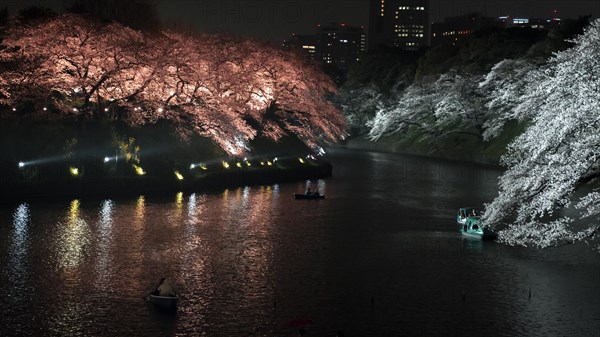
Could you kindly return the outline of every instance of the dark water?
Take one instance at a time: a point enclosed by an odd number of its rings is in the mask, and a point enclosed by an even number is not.
[[[71,200],[6,206],[0,210],[0,323],[0,336],[296,336],[298,329],[287,326],[292,319],[309,319],[315,323],[306,327],[307,336],[335,336],[340,329],[348,336],[600,336],[600,255],[584,245],[538,251],[460,238],[453,220],[458,206],[479,206],[497,194],[497,170],[493,168],[396,155],[336,150],[329,155],[335,166],[332,179],[314,181],[328,198],[320,201],[294,200],[292,194],[304,190],[304,183],[238,188],[214,193],[176,194],[120,200]],[[181,296],[177,315],[160,313],[142,299],[162,275],[171,278]]]

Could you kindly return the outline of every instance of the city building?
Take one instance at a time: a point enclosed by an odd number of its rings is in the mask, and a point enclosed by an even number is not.
[[[287,49],[295,49],[300,50],[306,54],[309,58],[313,60],[317,60],[317,35],[310,35],[302,34],[304,35],[293,34],[291,39],[283,41],[283,47]]]
[[[521,17],[501,16],[496,20],[503,25],[502,26],[507,28],[512,27],[517,27],[537,29],[545,30],[548,29],[553,29],[561,24],[561,19],[557,17],[554,17],[547,19]]]
[[[435,46],[445,44],[455,44],[462,39],[473,33],[474,31],[488,27],[500,27],[503,25],[499,21],[491,17],[484,17],[477,13],[469,13],[471,14],[445,18],[443,22],[431,23],[431,46]]]
[[[330,23],[323,25],[318,25],[314,35],[299,35],[293,34],[291,38],[283,42],[283,48],[292,48],[303,51],[310,58],[326,65],[333,65],[341,69],[346,69],[352,64],[361,60],[363,54],[366,53],[366,35],[362,26],[354,26],[343,23]]]
[[[352,26],[345,24],[330,23],[325,25],[318,25],[316,34],[317,42],[317,54],[321,62],[325,64],[331,64],[343,69],[360,60],[362,56],[366,51],[366,36],[363,27],[356,26]]]
[[[430,5],[429,0],[370,0],[370,7],[369,36],[369,49],[373,50],[382,46],[393,47],[405,50],[415,51],[430,45]]]
[[[450,44],[454,45],[474,32],[488,27],[509,28],[514,28],[516,27],[542,30],[549,30],[561,24],[561,18],[541,19],[533,19],[522,17],[501,16],[496,18],[494,17],[484,17],[477,13],[471,13],[469,14],[460,16],[445,18],[443,22],[431,23],[431,45],[434,46],[446,44]]]

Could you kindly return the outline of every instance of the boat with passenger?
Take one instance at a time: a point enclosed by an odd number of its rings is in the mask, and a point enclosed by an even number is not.
[[[160,280],[157,288],[153,292],[148,293],[147,300],[154,306],[159,309],[171,311],[176,311],[177,309],[178,297],[175,291],[171,285],[170,281],[163,277]]]
[[[471,216],[466,218],[464,224],[461,225],[460,229],[459,229],[463,236],[467,237],[480,239],[485,240],[492,240],[496,237],[496,233],[491,229],[485,226],[480,223],[480,216]]]
[[[294,193],[295,199],[325,199],[325,196],[317,192],[313,192],[315,193],[303,193],[305,194],[298,193]]]

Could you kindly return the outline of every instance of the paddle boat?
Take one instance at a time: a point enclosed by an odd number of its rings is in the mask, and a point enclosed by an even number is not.
[[[147,300],[156,307],[163,310],[174,311],[178,310],[177,309],[178,297],[176,296],[160,296],[149,292]]]
[[[463,236],[467,237],[480,239],[485,240],[491,240],[496,237],[496,233],[491,230],[485,226],[481,225],[479,216],[470,216],[465,219],[465,223],[461,226],[460,231]]]

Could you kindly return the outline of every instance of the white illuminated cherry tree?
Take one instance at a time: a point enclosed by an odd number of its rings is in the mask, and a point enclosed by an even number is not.
[[[248,141],[261,134],[276,140],[287,134],[293,134],[310,146],[316,147],[317,143],[335,141],[345,135],[345,120],[341,112],[326,99],[336,91],[333,81],[315,66],[298,55],[286,52],[259,42],[227,36],[203,34],[193,36],[167,31],[155,34],[145,34],[117,24],[101,24],[76,15],[68,14],[54,19],[31,24],[13,22],[8,29],[0,50],[0,62],[6,66],[0,69],[0,104],[7,106],[18,106],[26,102],[35,106],[35,111],[44,111],[41,107],[48,107],[53,116],[86,118],[95,117],[122,119],[136,126],[163,120],[169,120],[184,139],[194,133],[211,139],[230,154],[239,155],[248,150]]]
[[[484,222],[500,229],[500,239],[510,244],[529,245],[545,247],[575,242],[597,236],[600,229],[600,193],[596,187],[600,168],[600,20],[595,20],[583,35],[575,39],[573,47],[557,54],[549,60],[547,67],[536,76],[537,81],[525,87],[514,108],[515,112],[522,111],[534,116],[528,129],[509,146],[503,161],[508,170],[500,177],[500,191],[498,197],[486,206]],[[510,105],[513,99],[505,99]]]
[[[435,79],[426,79],[415,82],[400,93],[395,101],[380,109],[369,123],[371,140],[376,140],[385,135],[397,133],[413,133],[419,140],[436,142],[442,137],[454,134],[470,135],[482,139],[483,127],[487,117],[487,111],[484,106],[485,101],[478,86],[479,76],[461,74],[452,71]]]
[[[487,117],[483,125],[483,136],[486,141],[496,137],[501,133],[503,128],[508,121],[514,121],[523,122],[531,119],[537,110],[524,110],[520,104],[523,103],[524,95],[531,87],[536,85],[541,80],[543,75],[539,70],[546,60],[520,58],[522,59],[507,59],[498,63],[487,73],[479,84],[481,93],[485,98],[485,108],[487,111]]]

